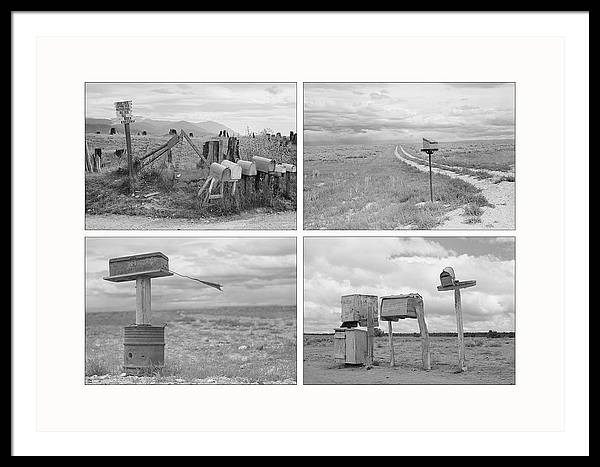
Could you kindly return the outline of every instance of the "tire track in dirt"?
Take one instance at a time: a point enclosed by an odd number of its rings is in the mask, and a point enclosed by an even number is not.
[[[481,223],[471,224],[465,223],[467,217],[463,216],[463,207],[447,212],[444,220],[436,229],[479,229],[483,227],[489,229],[515,229],[515,183],[506,181],[494,183],[493,179],[480,179],[467,175],[459,174],[451,170],[432,166],[432,173],[445,175],[451,178],[460,179],[478,188],[486,198],[494,207],[482,207]],[[396,146],[394,152],[395,156],[402,162],[423,172],[429,172],[429,167],[420,163],[419,159],[404,150],[401,146]],[[498,178],[503,175],[509,175],[509,173],[498,172]],[[399,147],[402,152],[402,156],[398,151]]]

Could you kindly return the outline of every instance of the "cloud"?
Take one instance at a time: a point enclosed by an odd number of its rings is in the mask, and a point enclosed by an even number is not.
[[[114,102],[127,99],[133,101],[134,114],[139,117],[159,120],[188,121],[194,123],[205,121],[216,121],[244,134],[247,127],[256,132],[269,128],[285,133],[296,130],[296,88],[294,83],[100,83],[86,83],[86,117],[99,118],[111,118],[115,117]]]
[[[514,137],[514,85],[510,83],[350,83],[306,83],[304,91],[305,101],[304,114],[305,144],[366,142],[399,140],[404,141],[417,140],[424,134],[441,141],[455,141],[467,139],[497,139]]]
[[[223,284],[224,292],[219,292],[183,277],[175,276],[153,279],[152,284],[152,306],[156,309],[192,309],[204,306],[217,306],[294,305],[296,301],[296,251],[294,238],[202,238],[89,238],[86,243],[86,311],[115,311],[135,308],[135,286],[133,282],[114,283],[103,280],[108,274],[108,258],[147,252],[160,251],[168,256],[170,269],[185,275]]]
[[[329,332],[340,324],[340,299],[342,295],[355,293],[372,294],[380,296],[414,292],[420,293],[424,299],[427,322],[431,331],[455,331],[455,325],[453,293],[437,291],[440,271],[447,266],[453,266],[460,280],[477,279],[477,286],[463,292],[463,310],[466,330],[476,331],[499,330],[514,330],[514,239],[498,240],[494,238],[428,238],[406,237],[399,238],[347,237],[341,238],[327,237],[323,238],[306,238],[304,246],[304,327],[307,332]],[[400,331],[414,331],[417,325],[410,320],[405,320],[394,325]]]

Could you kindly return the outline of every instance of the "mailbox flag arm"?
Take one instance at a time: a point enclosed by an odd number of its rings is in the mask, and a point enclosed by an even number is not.
[[[220,291],[224,291],[222,289],[222,285],[220,284],[207,281],[200,280],[200,279],[181,274],[171,270],[165,270],[171,273],[181,277],[190,279],[216,289]]]

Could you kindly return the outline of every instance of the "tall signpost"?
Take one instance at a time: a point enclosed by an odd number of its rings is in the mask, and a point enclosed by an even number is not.
[[[128,165],[129,181],[130,193],[134,194],[134,176],[133,157],[131,144],[130,123],[134,122],[132,115],[132,101],[121,101],[119,102],[115,102],[116,115],[121,118],[121,122],[124,126],[126,141],[127,155]]]
[[[430,199],[432,203],[433,201],[432,177],[431,156],[433,152],[438,151],[437,142],[428,140],[423,137],[423,146],[421,150],[422,152],[426,152],[428,154],[429,170],[430,194]]]

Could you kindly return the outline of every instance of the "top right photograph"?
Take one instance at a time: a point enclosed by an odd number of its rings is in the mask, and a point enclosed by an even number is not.
[[[515,230],[515,82],[390,83],[304,83],[304,229],[347,230]]]

